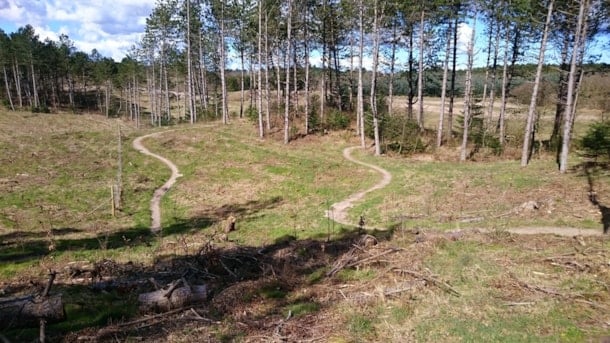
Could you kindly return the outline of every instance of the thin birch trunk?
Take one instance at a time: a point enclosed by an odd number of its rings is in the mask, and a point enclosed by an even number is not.
[[[262,68],[262,6],[262,0],[259,0],[258,5],[258,55],[258,71],[257,75],[258,79],[257,96],[258,94],[257,103],[258,119],[259,133],[259,137],[262,138],[264,137],[263,111],[262,106]]]
[[[467,46],[467,54],[468,58],[466,74],[464,97],[464,107],[463,130],[462,142],[460,152],[460,162],[466,161],[467,155],[467,146],[469,134],[469,129],[471,117],[472,101],[472,74],[474,51],[474,42],[476,22],[476,12],[474,18],[473,30]]]
[[[444,123],[445,107],[446,94],[448,77],[448,71],[449,59],[451,48],[452,39],[451,41],[452,27],[452,23],[450,21],[448,31],[449,36],[447,39],[444,64],[443,71],[443,75],[441,95],[441,100],[439,117],[439,121],[437,135],[437,147],[441,147],[442,143]]]
[[[359,119],[361,147],[364,148],[366,147],[364,127],[364,109],[363,86],[363,66],[364,44],[364,26],[363,22],[364,12],[364,7],[363,0],[360,0],[359,19],[359,31],[360,35],[359,40],[359,55],[358,74],[357,115]]]
[[[501,106],[498,121],[499,135],[500,145],[504,146],[506,142],[505,127],[505,122],[506,110],[508,94],[508,64],[509,48],[510,36],[507,32],[504,51],[503,70],[502,80],[501,95]]]
[[[375,155],[377,156],[381,155],[379,124],[376,95],[377,79],[378,58],[379,54],[380,36],[378,26],[378,2],[375,0],[374,5],[373,30],[374,39],[373,46],[373,60],[371,80],[371,109],[373,118],[373,122],[375,146]]]
[[[269,70],[269,60],[268,23],[268,15],[269,14],[265,13],[265,98],[266,102],[265,111],[267,131],[271,131],[270,108],[270,93]]]
[[[530,103],[528,113],[524,136],[524,140],[522,149],[521,164],[522,167],[526,166],[529,162],[532,149],[532,143],[535,135],[534,124],[536,120],[536,108],[540,83],[545,56],[546,46],[550,22],[552,14],[554,2],[555,1],[551,0],[548,6],[548,11],[539,52],[537,69]]]
[[[15,110],[11,94],[6,70],[6,66],[3,66],[3,72],[5,84],[5,86],[7,94],[7,99],[8,97],[10,107],[12,111],[16,111]]]
[[[568,158],[575,113],[573,109],[574,103],[576,83],[577,63],[580,58],[581,49],[585,41],[581,31],[585,30],[586,24],[585,16],[588,9],[589,4],[588,0],[581,0],[580,5],[578,19],[575,35],[569,75],[568,77],[567,90],[566,105],[564,117],[564,124],[559,169],[561,173],[566,173],[568,165]]]
[[[285,83],[285,102],[284,125],[284,144],[288,144],[290,139],[289,125],[290,103],[290,69],[291,47],[291,36],[292,26],[291,22],[292,16],[292,0],[288,0],[288,5],[287,30],[286,52],[285,63],[286,72]]]
[[[420,131],[423,132],[424,130],[424,107],[423,90],[424,84],[423,86],[424,63],[424,50],[425,46],[424,39],[424,27],[425,11],[423,10],[421,11],[420,26],[419,56],[418,71],[418,115],[417,120]]]
[[[219,44],[220,54],[220,63],[221,85],[221,98],[222,103],[221,106],[222,114],[222,118],[223,124],[228,124],[229,120],[228,106],[227,97],[226,78],[225,73],[225,34],[224,30],[225,26],[224,9],[224,2],[222,2],[221,9],[220,34],[220,40]]]

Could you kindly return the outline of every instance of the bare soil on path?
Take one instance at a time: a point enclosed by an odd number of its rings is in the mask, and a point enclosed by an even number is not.
[[[132,146],[138,151],[146,155],[156,158],[165,164],[171,171],[171,176],[163,185],[155,190],[152,198],[150,204],[151,217],[152,221],[151,226],[151,230],[153,233],[157,233],[161,231],[161,216],[160,203],[162,198],[175,183],[178,178],[182,176],[177,167],[173,162],[166,158],[150,151],[142,144],[142,140],[165,133],[170,131],[164,131],[141,136],[134,140]]]
[[[390,172],[378,166],[360,161],[351,156],[352,151],[361,147],[356,146],[354,147],[349,147],[343,150],[343,155],[347,160],[374,170],[380,173],[382,177],[380,181],[368,189],[355,193],[343,200],[332,205],[331,210],[326,212],[326,216],[339,224],[356,227],[361,227],[368,230],[387,230],[387,228],[372,227],[351,222],[348,217],[348,210],[353,207],[355,203],[363,199],[366,194],[385,187],[392,181],[392,176]],[[508,232],[521,235],[542,234],[550,234],[567,237],[580,236],[600,236],[603,234],[602,230],[584,229],[572,227],[534,227],[517,227],[505,229]],[[481,231],[489,231],[486,229],[478,229]]]
[[[392,178],[391,173],[381,167],[363,162],[356,159],[351,156],[351,152],[361,147],[356,146],[354,147],[349,147],[343,150],[343,155],[347,160],[374,170],[381,174],[381,180],[371,187],[365,190],[353,194],[344,200],[336,203],[331,206],[331,210],[326,212],[326,216],[338,223],[350,226],[361,226],[361,225],[352,223],[348,219],[348,210],[353,207],[356,202],[362,200],[367,193],[384,188],[391,182]],[[372,230],[377,229],[386,230],[382,228],[376,228],[363,225],[362,228]]]

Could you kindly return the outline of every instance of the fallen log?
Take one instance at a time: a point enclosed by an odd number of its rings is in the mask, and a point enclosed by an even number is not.
[[[61,294],[44,297],[29,296],[18,298],[8,298],[0,299],[0,330],[14,328],[38,327],[41,320],[45,320],[47,324],[59,322],[65,319],[65,314]]]
[[[208,293],[207,285],[198,285],[190,286],[182,280],[178,280],[169,285],[169,288],[157,290],[152,292],[140,294],[138,298],[140,311],[145,312],[164,312],[206,300]],[[177,287],[181,282],[183,287]]]

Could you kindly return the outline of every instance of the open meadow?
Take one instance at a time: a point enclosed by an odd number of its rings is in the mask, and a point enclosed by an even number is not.
[[[91,115],[39,114],[0,111],[0,295],[7,297],[38,293],[46,286],[49,272],[57,273],[51,293],[62,294],[67,318],[46,328],[50,341],[288,342],[597,342],[610,337],[610,245],[601,222],[610,221],[610,184],[606,169],[591,169],[574,153],[569,174],[559,174],[553,155],[539,154],[523,169],[516,158],[487,158],[459,164],[455,148],[445,148],[424,155],[374,157],[369,149],[355,149],[352,158],[385,169],[393,176],[386,187],[369,192],[346,212],[350,226],[333,221],[335,203],[379,183],[380,172],[344,159],[343,150],[359,143],[352,130],[305,136],[285,145],[272,137],[260,140],[253,123],[235,118],[227,126],[216,122],[137,130],[130,122]],[[159,314],[138,310],[138,295],[179,279],[186,285],[206,285],[206,300]],[[154,192],[171,174],[164,164],[133,149],[133,139],[154,132],[163,132],[142,141],[149,150],[172,161],[182,174],[161,202],[161,233],[151,233],[149,204]],[[6,330],[0,337],[11,342],[35,341],[39,328]],[[110,189],[119,179],[122,186],[121,206],[113,214]],[[591,191],[597,193],[597,205],[589,201]]]

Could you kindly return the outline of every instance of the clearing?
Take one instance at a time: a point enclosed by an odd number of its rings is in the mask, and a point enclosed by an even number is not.
[[[153,342],[226,341],[390,342],[525,341],[542,342],[599,340],[610,334],[610,247],[600,224],[603,211],[588,200],[592,188],[603,205],[610,194],[606,172],[588,173],[577,167],[567,175],[556,174],[551,156],[538,156],[528,168],[520,168],[517,161],[492,159],[462,164],[433,155],[404,158],[389,156],[377,158],[360,149],[346,150],[357,142],[350,131],[306,137],[287,146],[270,139],[261,141],[249,123],[235,121],[227,126],[194,125],[183,130],[138,132],[122,122],[124,200],[121,210],[114,219],[110,213],[109,188],[117,174],[117,124],[86,116],[9,114],[0,115],[2,157],[0,213],[0,276],[0,292],[7,296],[36,293],[45,285],[48,269],[59,271],[52,293],[63,293],[68,320],[47,327],[47,336],[58,341],[142,341]],[[206,284],[210,291],[207,301],[163,314],[139,313],[136,296],[155,289],[151,279],[163,285],[183,277],[191,285]],[[151,234],[151,197],[172,175],[166,165],[131,148],[134,139],[150,133],[157,134],[142,140],[146,149],[171,161],[182,175],[161,200],[160,235]],[[564,236],[553,234],[516,235],[511,231],[525,228],[563,230],[576,227],[576,235]],[[20,329],[2,333],[13,342],[37,338],[37,329]],[[236,230],[224,236],[224,221],[231,216],[237,219]],[[368,227],[385,229],[361,231],[348,223],[357,223],[362,215]],[[393,175],[380,183],[382,169]],[[343,152],[362,164],[342,158]],[[336,221],[323,216],[328,211]]]

